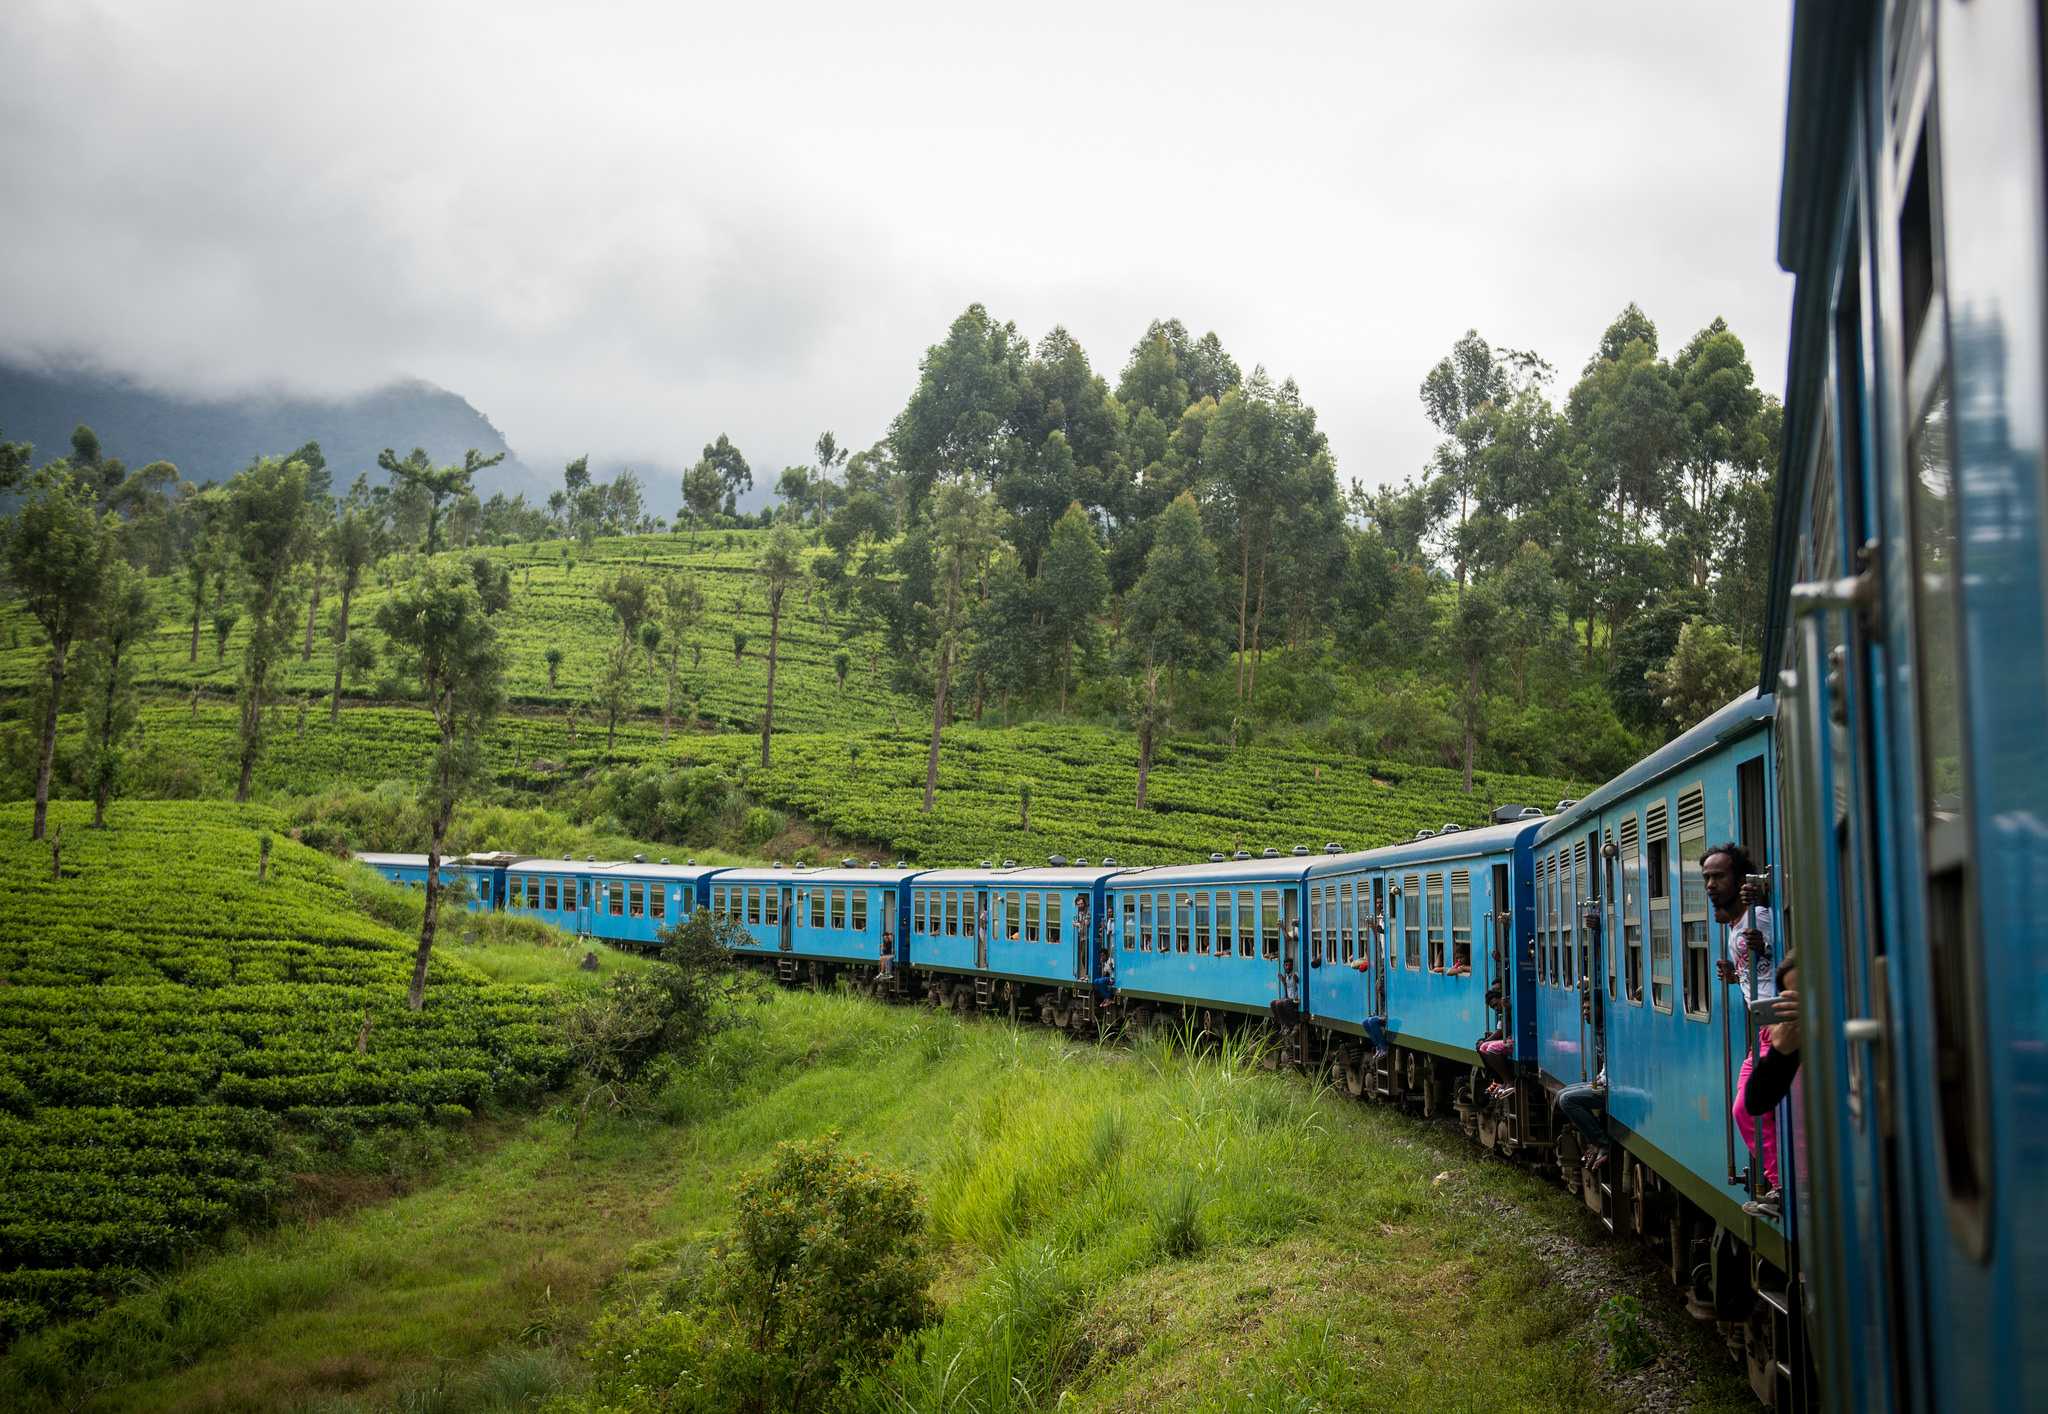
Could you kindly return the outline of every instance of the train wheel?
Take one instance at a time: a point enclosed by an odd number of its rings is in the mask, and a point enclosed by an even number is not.
[[[956,985],[951,989],[950,1002],[951,1008],[955,1016],[965,1018],[971,1009],[972,995],[964,985]]]
[[[1343,1058],[1341,1076],[1345,1091],[1352,1098],[1361,1098],[1366,1092],[1366,1061],[1362,1054],[1348,1051]]]

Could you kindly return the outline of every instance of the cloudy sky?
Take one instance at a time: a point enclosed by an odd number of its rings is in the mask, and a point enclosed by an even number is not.
[[[1633,298],[1657,321],[1669,350],[1718,313],[1745,338],[1762,387],[1781,391],[1790,284],[1772,259],[1789,18],[1785,2],[1684,6],[1566,0],[1435,4],[838,4],[544,3],[12,0],[0,6],[0,355],[89,358],[163,386],[218,392],[265,384],[340,393],[410,374],[465,394],[539,467],[580,452],[680,466],[724,430],[763,472],[804,458],[818,429],[866,446],[905,402],[921,352],[973,300],[1035,338],[1064,323],[1112,382],[1149,318],[1216,330],[1241,363],[1295,376],[1329,431],[1342,474],[1376,484],[1415,471],[1435,440],[1414,395],[1425,370],[1466,327],[1551,358],[1567,386],[1611,316]]]

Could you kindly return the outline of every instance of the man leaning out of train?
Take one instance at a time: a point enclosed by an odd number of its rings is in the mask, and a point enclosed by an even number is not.
[[[1711,848],[1701,861],[1702,880],[1716,919],[1727,927],[1725,952],[1716,969],[1722,982],[1739,986],[1746,1006],[1752,1008],[1777,994],[1772,959],[1776,941],[1774,912],[1764,903],[1760,879],[1752,860],[1741,846],[1732,842]],[[1737,1080],[1733,1118],[1746,1146],[1759,1158],[1768,1191],[1779,1187],[1778,1140],[1775,1116],[1767,1114],[1760,1119],[1746,1111],[1740,1097],[1761,1052],[1768,1047],[1768,1029],[1759,1022],[1754,1027],[1754,1044],[1745,1044],[1746,1055]]]

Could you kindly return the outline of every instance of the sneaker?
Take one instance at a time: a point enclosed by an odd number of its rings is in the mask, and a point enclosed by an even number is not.
[[[1778,1221],[1782,1216],[1782,1204],[1781,1195],[1778,1189],[1773,1188],[1758,1197],[1743,1204],[1743,1211],[1750,1215]]]
[[[1592,1149],[1585,1163],[1585,1167],[1590,1171],[1597,1170],[1605,1164],[1609,1156],[1608,1148],[1603,1145]]]

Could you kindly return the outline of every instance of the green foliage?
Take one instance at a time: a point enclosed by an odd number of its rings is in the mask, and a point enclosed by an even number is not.
[[[1680,727],[1701,720],[1732,700],[1757,681],[1758,665],[1755,658],[1738,647],[1722,627],[1696,618],[1683,625],[1668,663],[1645,674],[1669,722]]]
[[[678,1309],[654,1309],[607,1323],[596,1334],[597,1408],[793,1414],[842,1406],[841,1390],[850,1377],[887,1362],[901,1341],[932,1322],[937,1311],[926,1291],[936,1275],[921,1196],[913,1179],[843,1150],[836,1135],[780,1144],[768,1164],[735,1187],[736,1223],[711,1262],[696,1300]]]
[[[1617,1373],[1627,1373],[1647,1365],[1658,1356],[1657,1341],[1646,1320],[1641,1302],[1632,1295],[1623,1294],[1609,1298],[1597,1311],[1596,1324],[1606,1345],[1609,1367]]]
[[[286,1191],[274,1148],[288,1132],[339,1145],[364,1132],[465,1114],[478,1105],[548,1087],[565,1074],[566,1052],[546,1021],[546,992],[488,985],[462,965],[435,963],[435,1005],[421,1013],[404,1007],[410,944],[352,906],[358,889],[328,860],[285,838],[274,843],[267,883],[256,880],[261,836],[280,830],[275,815],[251,808],[126,803],[108,831],[76,831],[85,818],[75,806],[52,807],[67,831],[64,878],[51,880],[47,850],[0,830],[0,885],[11,902],[0,920],[0,1162],[0,1338],[90,1305],[237,1221],[262,1217]]]

